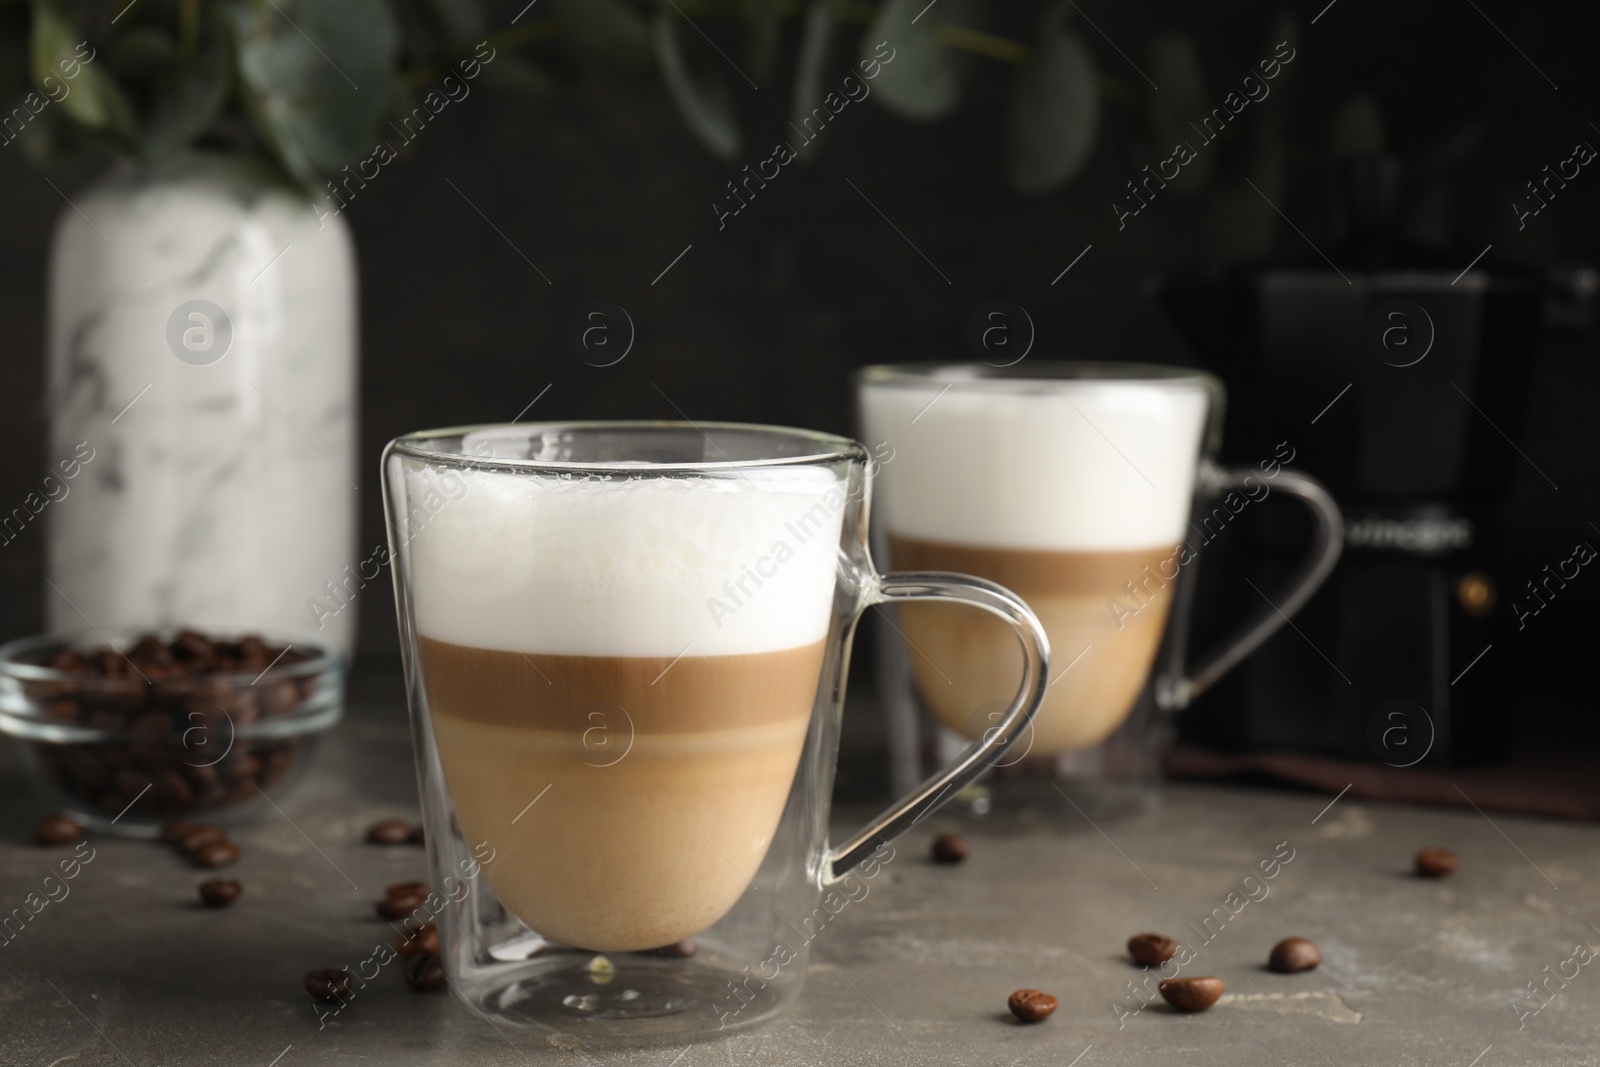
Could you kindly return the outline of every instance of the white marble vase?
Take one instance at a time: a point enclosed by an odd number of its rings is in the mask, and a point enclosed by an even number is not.
[[[318,218],[306,201],[261,164],[227,156],[197,154],[158,168],[121,165],[62,211],[51,254],[48,303],[49,466],[66,491],[47,504],[47,619],[52,632],[171,625],[313,634],[348,654],[355,633],[357,466],[356,462],[357,290],[353,241],[340,218]]]

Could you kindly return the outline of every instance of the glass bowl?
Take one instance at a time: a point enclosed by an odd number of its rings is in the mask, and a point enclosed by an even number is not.
[[[18,739],[39,785],[62,811],[91,829],[137,837],[154,836],[163,820],[201,816],[212,822],[244,822],[267,807],[266,792],[280,798],[307,767],[318,736],[337,722],[343,711],[343,666],[332,646],[300,636],[129,630],[25,638],[0,646],[0,732]]]

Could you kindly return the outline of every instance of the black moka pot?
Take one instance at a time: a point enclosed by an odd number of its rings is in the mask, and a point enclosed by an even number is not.
[[[1484,249],[1428,250],[1394,236],[1401,186],[1398,162],[1386,156],[1351,163],[1343,175],[1352,239],[1293,259],[1180,272],[1153,281],[1150,290],[1206,367],[1223,378],[1229,391],[1225,460],[1242,464],[1294,450],[1293,465],[1322,480],[1340,503],[1347,527],[1344,556],[1333,575],[1293,622],[1177,720],[1180,742],[1231,752],[1296,751],[1406,765],[1471,763],[1503,757],[1508,747],[1507,673],[1489,648],[1514,620],[1509,601],[1525,596],[1496,553],[1492,520],[1508,491],[1519,453],[1526,397],[1554,284],[1544,273],[1491,268]],[[1269,591],[1295,563],[1305,538],[1298,509],[1266,505],[1241,516],[1242,521],[1208,545],[1194,609],[1200,630],[1233,622],[1256,598],[1245,579]]]

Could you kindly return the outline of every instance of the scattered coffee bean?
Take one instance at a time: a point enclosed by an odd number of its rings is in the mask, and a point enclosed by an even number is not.
[[[33,831],[34,840],[41,845],[51,847],[65,846],[75,843],[81,838],[82,830],[78,823],[65,816],[57,814],[45,817],[36,824]]]
[[[225,907],[233,903],[242,893],[241,883],[231,879],[209,879],[199,885],[199,896],[206,905],[215,908]]]
[[[1008,1008],[1018,1020],[1029,1023],[1042,1021],[1056,1010],[1058,1003],[1056,998],[1037,989],[1021,989],[1012,993],[1008,999]]]
[[[445,975],[439,957],[433,953],[410,957],[405,964],[404,975],[407,982],[416,990],[426,992],[437,989],[445,983]]]
[[[391,885],[386,888],[385,893],[386,898],[401,896],[426,896],[430,891],[429,883],[418,881],[410,881]]]
[[[413,894],[387,897],[375,903],[375,910],[381,918],[392,921],[404,919],[424,904],[424,895]]]
[[[176,841],[177,847],[192,856],[200,850],[210,845],[228,840],[228,835],[221,827],[208,824],[191,825]]]
[[[407,823],[398,819],[386,819],[373,823],[366,831],[365,839],[368,844],[391,845],[405,844],[409,841],[411,829]]]
[[[225,839],[212,842],[191,853],[189,858],[198,866],[205,868],[213,868],[225,866],[236,862],[240,856],[239,848],[230,840]]]
[[[410,828],[408,836],[408,843],[421,846],[425,845],[426,841],[425,827],[419,824]]]
[[[1301,937],[1292,937],[1279,942],[1273,947],[1269,957],[1268,966],[1270,970],[1285,974],[1303,972],[1317,967],[1322,961],[1318,948],[1311,940]]]
[[[1442,878],[1454,872],[1459,867],[1459,857],[1452,851],[1437,847],[1422,849],[1415,854],[1415,872],[1421,877],[1433,879]]]
[[[1127,950],[1135,962],[1148,966],[1155,966],[1170,960],[1177,954],[1178,944],[1172,939],[1156,933],[1143,933],[1131,938],[1127,944]]]
[[[346,971],[334,969],[319,969],[306,972],[303,981],[307,992],[315,998],[332,1003],[339,1003],[351,993],[351,977]]]
[[[954,833],[944,833],[935,838],[932,845],[932,859],[938,864],[959,864],[965,861],[970,853],[970,847],[964,837]]]
[[[1164,980],[1159,984],[1159,993],[1175,1010],[1183,1012],[1197,1012],[1205,1010],[1214,1005],[1226,989],[1222,979],[1215,977],[1192,977]]]
[[[416,929],[412,937],[404,933],[398,936],[395,945],[397,951],[400,955],[409,957],[418,955],[439,953],[439,942],[435,924],[424,924]]]
[[[161,826],[157,839],[163,843],[175,845],[190,831],[195,828],[193,824],[180,819],[172,819],[164,822]]]

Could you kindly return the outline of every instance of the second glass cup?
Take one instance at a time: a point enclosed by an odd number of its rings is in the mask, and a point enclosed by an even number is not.
[[[1306,602],[1336,564],[1343,539],[1339,509],[1319,483],[1267,456],[1256,468],[1225,469],[1214,465],[1224,397],[1222,383],[1205,372],[1156,365],[1034,362],[1005,369],[971,363],[864,367],[856,377],[863,436],[887,454],[879,477],[875,537],[894,567],[957,571],[988,577],[1026,599],[1042,620],[1055,650],[1056,666],[1045,703],[1026,736],[995,762],[996,774],[960,798],[979,815],[998,802],[1017,811],[1066,810],[1063,800],[1091,813],[1120,814],[1145,806],[1158,776],[1157,756],[1167,719],[1260,645]],[[958,616],[935,604],[898,608],[898,633],[885,634],[883,683],[897,786],[916,779],[924,766],[996,727],[1015,659],[1006,634],[980,617]],[[1264,601],[1238,634],[1191,665],[1185,663],[1187,572],[1205,543],[1247,506],[1277,491],[1306,503],[1315,522],[1310,557],[1279,591],[1258,591]],[[1156,667],[1164,641],[1168,662]]]
[[[798,993],[810,944],[894,857],[889,841],[979,775],[1027,725],[1044,696],[1050,655],[1044,631],[1023,601],[989,581],[950,574],[877,574],[866,548],[867,451],[852,440],[795,430],[725,424],[591,423],[500,426],[421,432],[391,442],[383,466],[412,721],[434,892],[413,922],[437,922],[446,977],[456,995],[490,1018],[569,1032],[580,1043],[682,1042],[770,1018]],[[1011,696],[989,730],[843,844],[828,843],[828,815],[851,634],[869,605],[940,600],[991,612],[1018,646]]]

